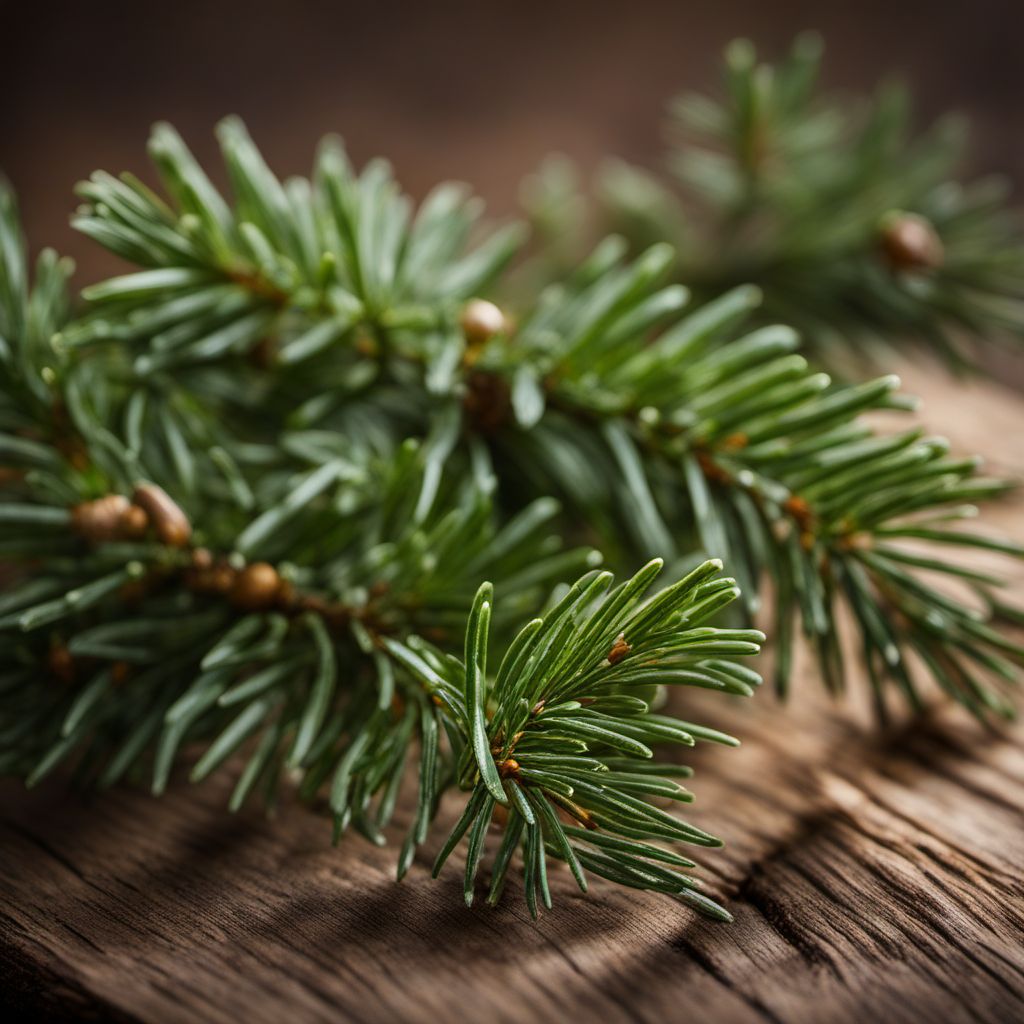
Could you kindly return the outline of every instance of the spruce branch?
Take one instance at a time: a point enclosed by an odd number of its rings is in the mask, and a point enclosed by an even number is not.
[[[0,459],[8,476],[17,472],[7,465],[13,458],[30,466],[45,465],[57,457],[28,435],[38,432],[54,443],[66,442],[67,409],[54,399],[54,391],[66,363],[50,341],[68,319],[70,310],[67,282],[74,269],[70,260],[59,258],[52,249],[41,251],[31,277],[14,194],[0,177],[0,432]]]
[[[333,286],[357,297],[362,313],[328,347],[295,363],[286,357],[290,340],[260,368],[243,361],[246,386],[259,399],[241,402],[236,388],[224,388],[217,418],[236,432],[283,431],[259,456],[294,474],[288,507],[268,510],[237,539],[244,554],[258,537],[287,544],[276,526],[332,473],[329,465],[350,462],[343,449],[371,438],[374,452],[393,452],[405,435],[423,436],[425,473],[417,509],[428,507],[443,465],[497,479],[499,501],[512,512],[523,496],[559,493],[590,527],[590,534],[617,568],[657,555],[676,558],[698,542],[708,556],[722,556],[744,584],[748,615],[756,613],[762,579],[774,584],[778,690],[788,689],[794,622],[801,621],[831,689],[843,689],[837,621],[842,603],[851,607],[874,680],[890,677],[914,707],[921,702],[906,657],[914,650],[941,685],[977,714],[1009,713],[1007,685],[1020,650],[993,637],[983,620],[993,606],[992,582],[951,561],[907,551],[898,539],[876,544],[876,530],[895,530],[999,494],[1007,485],[978,476],[976,460],[949,458],[944,442],[914,432],[877,436],[856,418],[875,409],[909,407],[891,376],[856,386],[835,387],[797,353],[792,329],[764,322],[764,292],[744,285],[686,315],[687,290],[663,281],[673,270],[674,251],[661,242],[629,262],[620,239],[607,238],[565,278],[513,316],[463,291],[435,290],[438,278],[465,278],[462,261],[417,280],[424,319],[406,315],[408,295],[397,286],[419,272],[424,212],[404,235],[407,205],[374,164],[359,180],[330,146],[310,181],[295,192],[308,203],[290,230],[285,215],[254,214],[252,191],[281,192],[239,125],[230,120],[221,131],[227,164],[262,167],[247,184],[237,180],[235,209],[218,196],[203,217],[238,226],[255,216],[268,238],[287,239],[303,222],[323,249],[319,264],[339,269]],[[129,319],[182,301],[180,284],[148,286],[143,298],[116,298],[122,282],[148,278],[145,270],[93,289],[94,301],[130,301]],[[967,580],[980,594],[980,609],[932,581],[934,573]],[[462,240],[468,221],[451,213],[436,236],[450,239]],[[181,167],[170,180],[201,174],[178,142],[174,151]],[[359,228],[376,219],[395,228],[383,232],[387,245]],[[319,330],[311,321],[331,314],[316,306],[306,310],[303,332]],[[192,208],[183,199],[176,230],[186,231]],[[226,441],[216,447],[242,462],[252,448],[235,451]],[[883,687],[876,684],[879,715],[886,715]],[[154,138],[177,138],[164,126]],[[488,257],[488,280],[498,265]],[[980,680],[969,663],[982,664]]]
[[[591,571],[517,636],[495,681],[486,672],[489,639],[507,632],[510,618],[540,610],[555,578],[596,560],[592,549],[563,550],[549,528],[558,506],[543,497],[500,521],[481,476],[431,482],[430,446],[411,441],[353,471],[342,471],[333,452],[298,480],[272,461],[241,461],[252,508],[240,510],[228,489],[211,487],[189,515],[159,484],[141,480],[129,494],[92,495],[104,479],[101,466],[78,473],[52,437],[41,437],[28,454],[47,452],[39,474],[20,477],[0,505],[8,561],[29,557],[0,602],[0,770],[23,775],[32,786],[69,760],[80,778],[106,786],[146,770],[160,793],[184,750],[196,782],[242,757],[230,807],[235,810],[258,788],[269,801],[287,778],[310,800],[326,799],[338,835],[350,828],[382,844],[409,761],[418,760],[417,808],[399,858],[399,875],[406,873],[448,789],[468,788],[465,818],[487,800],[512,801],[492,896],[501,888],[514,846],[524,837],[528,900],[535,912],[537,886],[549,904],[544,848],[567,860],[582,885],[584,868],[632,886],[670,893],[708,914],[729,916],[674,867],[693,864],[649,840],[718,843],[648,801],[690,799],[669,777],[687,773],[678,764],[654,765],[650,743],[734,742],[722,734],[650,712],[658,683],[693,685],[747,695],[758,678],[729,659],[756,652],[761,633],[703,627],[709,590],[735,596],[733,581],[712,581],[721,563],[710,563],[648,601],[646,595],[660,562],[611,592],[611,573]],[[5,294],[5,340],[16,355],[33,343],[13,305],[30,303],[27,288]],[[482,575],[501,579],[502,607],[491,616],[490,584],[476,588]],[[478,865],[490,810],[474,825],[473,873]],[[450,653],[452,631],[469,617],[462,661]],[[71,505],[39,500],[62,488],[77,499]],[[81,419],[84,453],[92,452],[92,421]],[[220,550],[204,546],[235,531],[235,540]],[[38,425],[48,422],[49,406],[37,404]],[[59,383],[71,387],[73,365]]]
[[[487,433],[496,462],[531,488],[556,491],[600,530],[600,546],[623,561],[657,552],[672,556],[694,536],[707,554],[719,554],[742,582],[748,616],[757,614],[762,580],[772,581],[777,688],[786,693],[791,672],[792,631],[799,620],[831,690],[843,689],[844,659],[839,636],[840,605],[847,604],[861,636],[858,655],[867,659],[879,716],[888,717],[882,680],[888,676],[914,708],[922,701],[909,665],[916,654],[941,687],[979,716],[1012,714],[1011,691],[1024,650],[988,625],[998,581],[945,554],[957,548],[969,554],[979,543],[1016,557],[1024,554],[1019,545],[958,531],[951,524],[976,514],[974,503],[999,496],[1010,485],[978,474],[980,459],[949,456],[947,442],[914,429],[878,434],[860,416],[874,410],[912,410],[892,375],[857,385],[835,385],[796,352],[797,336],[788,326],[756,326],[761,294],[754,286],[740,287],[688,315],[680,315],[687,296],[678,285],[662,285],[672,254],[656,245],[632,263],[623,261],[620,245],[602,243],[569,286],[554,286],[511,339],[500,338],[474,363],[474,373],[496,375],[507,398],[507,423]],[[945,551],[915,552],[904,545],[910,537],[943,545]]]
[[[734,286],[751,283],[763,289],[765,322],[783,321],[797,329],[816,358],[845,372],[890,366],[893,353],[910,342],[929,347],[957,369],[976,364],[979,342],[1018,344],[1024,327],[1024,232],[1020,211],[1010,206],[1008,183],[993,177],[970,181],[963,177],[967,136],[962,121],[948,116],[924,132],[914,131],[912,104],[904,87],[886,83],[869,96],[846,97],[825,92],[817,85],[822,48],[817,36],[803,35],[779,64],[760,63],[750,42],[738,40],[726,49],[722,88],[718,95],[688,94],[670,103],[668,179],[617,160],[607,163],[596,186],[610,227],[627,235],[639,249],[659,241],[670,241],[678,250],[677,276],[701,298],[711,298]],[[563,163],[551,163],[527,195],[535,222],[564,238],[577,214],[563,201],[552,225],[553,198],[573,189]]]
[[[145,772],[159,793],[183,758],[195,779],[240,762],[232,809],[258,790],[270,801],[283,783],[330,810],[335,826],[383,843],[408,765],[418,761],[418,804],[398,862],[406,873],[449,791],[463,791],[466,803],[437,865],[467,836],[466,900],[472,898],[491,820],[505,816],[490,889],[496,899],[519,850],[529,908],[548,902],[547,857],[564,860],[582,885],[587,871],[722,915],[663,842],[717,842],[661,809],[660,802],[686,800],[676,764],[653,761],[654,747],[729,737],[652,711],[660,688],[679,684],[747,696],[758,677],[734,660],[755,653],[762,633],[712,625],[741,594],[732,578],[718,578],[722,556],[743,585],[747,617],[755,615],[761,579],[771,578],[778,617],[777,683],[786,687],[790,628],[797,617],[816,646],[827,681],[840,688],[839,602],[851,608],[883,713],[883,675],[917,702],[907,658],[916,654],[933,677],[974,713],[1003,712],[1022,650],[991,625],[1008,612],[986,574],[947,562],[937,551],[986,547],[1020,555],[1016,546],[957,529],[967,504],[1003,490],[932,438],[872,432],[860,413],[907,406],[892,378],[841,388],[807,366],[788,327],[756,327],[758,289],[744,286],[688,313],[686,289],[665,282],[674,254],[662,244],[629,261],[620,240],[608,238],[564,280],[512,314],[480,296],[510,256],[516,228],[466,249],[477,210],[461,191],[441,188],[415,215],[379,162],[356,176],[335,144],[325,146],[309,179],[277,183],[237,121],[220,128],[234,199],[221,197],[169,127],[157,128],[151,148],[170,197],[166,202],[133,179],[93,175],[78,226],[143,269],[88,288],[83,315],[69,319],[64,264],[44,254],[33,286],[9,195],[0,201],[0,454],[0,556],[13,572],[0,604],[0,769],[37,782],[63,764],[102,786]],[[935,571],[965,581],[982,603],[975,609],[930,580]],[[614,590],[595,543],[617,572],[648,565]],[[670,565],[669,586],[647,596],[663,557]]]
[[[661,563],[653,563],[594,608],[611,584],[611,573],[590,572],[514,640],[492,691],[486,676],[491,586],[485,583],[471,604],[463,662],[422,637],[443,638],[465,592],[463,581],[484,569],[504,568],[514,606],[531,605],[544,560],[526,541],[553,511],[548,502],[492,534],[473,505],[446,516],[428,533],[417,527],[390,550],[372,553],[378,583],[340,590],[341,599],[292,585],[267,563],[239,565],[176,544],[66,591],[73,567],[65,562],[49,567],[50,596],[42,602],[36,578],[4,597],[0,629],[19,635],[0,687],[6,771],[25,772],[33,785],[77,751],[80,771],[108,786],[152,757],[153,789],[162,792],[178,752],[187,742],[205,745],[190,773],[196,782],[220,767],[245,743],[249,752],[229,805],[236,810],[257,784],[271,797],[287,770],[298,770],[301,795],[313,800],[326,785],[337,836],[349,826],[379,844],[395,809],[400,782],[415,740],[421,749],[417,811],[398,864],[403,875],[430,828],[442,791],[463,779],[473,788],[462,820],[488,806],[470,861],[474,874],[495,798],[511,801],[502,870],[494,875],[493,897],[509,867],[510,846],[524,829],[528,900],[536,912],[535,885],[550,905],[543,865],[545,843],[583,879],[582,867],[627,885],[673,894],[705,913],[729,917],[718,905],[694,891],[699,882],[648,860],[693,866],[647,839],[718,845],[717,840],[645,802],[643,794],[686,801],[690,795],[666,779],[686,771],[677,765],[648,765],[652,743],[734,742],[719,732],[649,713],[658,684],[690,685],[747,695],[758,677],[728,659],[756,653],[761,633],[701,627],[705,618],[737,592],[732,580],[712,580],[721,563],[708,563],[648,601],[641,601]],[[72,565],[88,576],[123,562],[125,554],[115,538]],[[409,564],[405,544],[445,555],[438,565]],[[572,840],[553,808],[599,831]],[[507,558],[491,559],[515,537],[515,558],[524,561],[517,588]],[[515,795],[506,796],[501,779],[514,774]],[[323,567],[326,578],[336,578],[340,557]],[[549,566],[564,564],[564,557],[548,555]],[[405,478],[395,488],[409,494]]]
[[[471,905],[489,824],[501,806],[505,832],[491,871],[489,902],[499,898],[517,848],[522,850],[525,896],[534,917],[539,901],[551,908],[545,857],[566,861],[582,892],[587,890],[586,870],[629,887],[666,893],[713,917],[730,920],[726,911],[700,892],[700,881],[674,868],[693,868],[695,863],[656,844],[662,841],[716,847],[720,841],[652,803],[650,797],[686,802],[693,796],[671,779],[691,774],[683,765],[653,762],[654,747],[669,743],[692,746],[699,740],[735,745],[736,740],[715,730],[651,712],[651,703],[661,685],[693,686],[746,696],[759,681],[755,673],[727,659],[755,654],[764,635],[755,630],[723,629],[703,625],[717,607],[739,595],[734,580],[716,578],[722,563],[710,560],[647,600],[644,596],[662,564],[658,559],[612,590],[612,573],[594,571],[580,578],[544,617],[532,620],[511,642],[490,685],[487,670],[492,590],[488,583],[478,590],[467,628],[464,661],[460,664],[431,650],[433,665],[390,639],[386,644],[430,688],[446,687],[465,698],[463,729],[469,736],[460,765],[463,777],[477,778],[466,807],[434,863],[436,876],[460,840],[469,835],[463,893]]]
[[[107,281],[84,290],[92,312],[63,340],[70,345],[111,339],[139,345],[133,368],[141,378],[163,370],[237,357],[269,343],[278,367],[295,366],[331,348],[337,377],[350,368],[338,349],[343,341],[352,358],[360,354],[349,342],[358,336],[364,349],[385,345],[388,330],[400,329],[422,335],[427,349],[461,337],[457,322],[466,300],[484,290],[513,254],[521,238],[521,228],[512,224],[471,247],[466,244],[481,215],[481,206],[463,187],[449,184],[434,190],[413,217],[411,200],[400,192],[386,163],[376,160],[357,175],[338,139],[324,140],[311,177],[278,182],[238,119],[227,119],[218,126],[218,137],[236,199],[231,204],[220,195],[171,126],[157,125],[148,148],[170,198],[163,200],[129,174],[116,178],[99,171],[77,189],[87,203],[73,221],[76,227],[125,259],[147,269]]]

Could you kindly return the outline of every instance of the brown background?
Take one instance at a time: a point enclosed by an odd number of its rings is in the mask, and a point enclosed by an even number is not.
[[[718,928],[659,898],[596,884],[594,899],[575,896],[567,872],[553,872],[557,909],[533,925],[525,915],[517,882],[498,911],[462,908],[457,862],[437,884],[426,881],[439,831],[403,886],[393,882],[394,847],[380,852],[354,838],[331,850],[323,818],[289,802],[274,821],[253,806],[234,818],[224,812],[226,776],[197,787],[178,785],[160,802],[129,785],[88,800],[54,783],[30,794],[14,781],[0,787],[0,999],[31,1018],[224,1022],[449,1020],[662,1022],[694,1015],[706,1020],[817,1024],[823,1021],[998,1022],[1020,1019],[1024,998],[1024,810],[1024,725],[987,734],[954,710],[880,737],[845,704],[828,704],[813,674],[800,673],[794,703],[783,709],[766,694],[744,707],[709,709],[708,719],[744,737],[741,750],[700,759],[695,820],[728,837],[727,849],[705,859],[712,890],[728,900],[737,922]],[[1024,184],[1022,5],[982,0],[968,4],[822,3],[559,3],[360,5],[226,3],[141,5],[0,3],[0,166],[20,191],[31,237],[73,253],[89,279],[113,265],[67,227],[72,184],[95,167],[145,171],[144,140],[153,119],[174,120],[205,160],[213,157],[212,124],[228,111],[243,114],[276,170],[303,171],[319,134],[340,130],[357,159],[387,153],[414,194],[451,175],[468,179],[504,213],[513,208],[518,181],[549,150],[564,150],[590,167],[607,151],[648,162],[658,157],[660,104],[673,90],[712,82],[722,44],[743,32],[774,54],[801,28],[819,27],[829,43],[828,82],[858,88],[900,71],[916,85],[924,115],[958,106],[978,125],[977,169],[1005,169]],[[1024,477],[1023,400],[990,382],[958,383],[922,365],[906,367],[907,390],[925,395],[925,423],[950,434],[957,451],[986,453],[995,472]],[[1020,539],[1024,498],[991,508],[985,522]],[[1011,597],[1024,604],[1024,570],[1015,566]]]
[[[278,172],[305,171],[316,139],[329,130],[343,133],[356,159],[389,155],[407,187],[419,195],[443,177],[467,179],[502,213],[513,208],[518,181],[549,151],[561,149],[590,166],[609,151],[647,162],[658,158],[661,103],[677,89],[713,83],[723,43],[740,34],[751,36],[767,54],[778,54],[797,31],[817,27],[828,42],[827,81],[839,87],[864,87],[894,72],[911,80],[921,99],[922,118],[951,107],[967,112],[977,127],[976,166],[1024,176],[1024,64],[1020,57],[1024,26],[1021,3],[987,0],[968,3],[818,2],[720,0],[714,3],[521,0],[514,3],[316,3],[309,0],[148,4],[0,2],[0,167],[19,191],[34,244],[54,244],[77,258],[87,278],[112,267],[67,226],[73,183],[94,169],[147,171],[143,145],[151,121],[173,120],[205,160],[215,156],[211,127],[225,113],[241,113]]]

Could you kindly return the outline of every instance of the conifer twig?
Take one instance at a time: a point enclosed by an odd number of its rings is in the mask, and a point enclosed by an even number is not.
[[[975,714],[1005,713],[1021,650],[988,621],[1004,612],[988,576],[906,547],[904,541],[1021,553],[1015,546],[949,528],[970,503],[1004,489],[917,431],[876,435],[857,418],[869,409],[906,407],[891,378],[838,389],[795,353],[791,329],[744,327],[758,305],[757,288],[738,288],[688,313],[686,289],[664,282],[673,254],[662,245],[628,261],[614,237],[522,309],[501,309],[485,296],[515,247],[516,227],[468,245],[478,206],[460,189],[442,187],[415,213],[380,162],[357,174],[336,143],[324,146],[312,177],[279,184],[237,120],[219,129],[235,199],[221,197],[171,129],[158,126],[150,146],[170,197],[165,201],[130,177],[92,176],[76,224],[141,269],[87,288],[83,312],[73,317],[63,286],[69,267],[44,253],[32,284],[10,193],[0,194],[0,559],[13,566],[13,583],[0,598],[0,769],[35,783],[64,763],[101,786],[145,771],[158,793],[191,750],[193,779],[239,762],[233,809],[258,788],[268,800],[291,777],[305,799],[326,798],[335,826],[383,843],[408,763],[418,761],[418,808],[398,862],[404,875],[449,789],[466,793],[463,812],[436,865],[467,836],[466,899],[471,900],[495,806],[504,805],[505,832],[492,869],[492,900],[521,849],[527,903],[548,903],[547,857],[564,860],[583,887],[586,872],[663,893],[720,917],[668,842],[718,843],[660,807],[690,796],[670,779],[687,770],[653,758],[655,746],[732,739],[652,710],[661,687],[680,685],[748,696],[759,678],[740,663],[764,638],[755,628],[713,625],[741,594],[718,558],[742,581],[747,616],[754,616],[762,577],[774,581],[780,689],[789,680],[789,629],[799,617],[833,689],[840,688],[839,601],[852,608],[881,712],[886,673],[913,704],[920,700],[906,657],[916,652],[932,677]],[[964,579],[987,603],[973,611],[923,574],[936,571]],[[627,580],[614,589],[593,543]],[[664,559],[669,585],[648,594]]]

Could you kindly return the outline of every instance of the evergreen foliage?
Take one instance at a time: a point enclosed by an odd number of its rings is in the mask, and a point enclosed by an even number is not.
[[[606,162],[596,185],[604,224],[628,237],[637,249],[668,240],[679,253],[674,274],[704,300],[740,284],[757,284],[764,291],[763,322],[783,321],[798,330],[812,355],[847,374],[891,365],[894,351],[913,343],[933,349],[957,369],[976,363],[979,342],[1019,345],[1024,326],[1024,227],[1019,210],[1009,208],[1009,183],[995,177],[964,181],[967,133],[962,119],[947,116],[922,133],[914,131],[912,105],[905,87],[886,82],[870,96],[833,95],[818,85],[822,45],[817,36],[803,35],[779,64],[760,63],[750,42],[738,40],[726,50],[721,95],[686,94],[669,104],[667,175],[654,174],[620,160]],[[577,192],[578,174],[563,160],[553,160],[525,192],[534,221],[553,239],[550,249],[562,263],[574,259],[589,205]]]
[[[383,843],[409,765],[418,764],[418,803],[398,863],[404,875],[449,790],[464,793],[463,811],[436,864],[467,837],[465,896],[471,902],[491,820],[505,824],[490,876],[495,900],[520,849],[527,903],[548,902],[547,857],[565,861],[583,889],[586,872],[668,894],[717,917],[728,915],[699,892],[690,861],[664,843],[718,844],[661,806],[690,799],[680,764],[655,759],[655,746],[734,741],[723,733],[660,713],[663,691],[680,685],[750,696],[759,678],[744,662],[764,637],[750,625],[763,595],[775,606],[776,682],[786,690],[794,622],[813,640],[828,685],[842,687],[841,602],[849,606],[882,715],[890,679],[913,705],[921,700],[911,661],[978,716],[1011,713],[1008,693],[1024,651],[993,627],[998,580],[944,558],[945,549],[1021,551],[954,524],[1003,487],[916,430],[878,434],[859,417],[868,410],[908,407],[893,378],[839,388],[808,366],[789,327],[756,326],[760,290],[740,286],[689,313],[685,288],[664,282],[674,257],[663,243],[630,260],[615,237],[512,314],[489,303],[522,235],[517,226],[491,231],[466,189],[443,185],[416,210],[380,161],[357,173],[336,141],[323,145],[310,178],[278,182],[237,120],[218,129],[234,198],[222,197],[172,129],[158,125],[150,144],[166,197],[130,177],[98,173],[81,185],[77,227],[139,269],[87,288],[74,314],[65,292],[69,266],[44,251],[31,282],[11,194],[0,200],[0,558],[11,567],[0,605],[0,770],[37,782],[65,762],[100,786],[146,772],[160,793],[181,756],[199,780],[229,762],[239,765],[232,810],[258,790],[270,801],[285,782],[310,801],[326,798],[335,826]],[[965,582],[978,599],[972,605],[934,581],[935,574]],[[650,591],[664,563],[669,585]]]

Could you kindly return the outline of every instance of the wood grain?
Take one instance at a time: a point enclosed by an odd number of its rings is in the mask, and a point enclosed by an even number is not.
[[[58,783],[29,794],[12,782],[0,786],[0,994],[12,1008],[42,1017],[136,1021],[435,1021],[442,1020],[759,1021],[1013,1021],[1024,1017],[1024,727],[985,730],[951,708],[878,734],[855,698],[830,705],[808,670],[786,709],[765,692],[752,701],[691,700],[707,720],[743,737],[742,749],[699,751],[694,820],[727,838],[727,848],[705,855],[706,875],[737,917],[732,926],[706,922],[664,899],[595,882],[589,897],[579,895],[565,871],[553,873],[555,908],[533,924],[514,884],[498,910],[464,908],[457,863],[429,882],[430,846],[401,885],[393,880],[394,849],[378,850],[354,836],[333,850],[326,821],[287,800],[273,820],[252,809],[233,817],[224,810],[231,779],[216,779],[196,788],[180,782],[160,801],[127,786],[101,796],[70,793]],[[962,390],[919,369],[906,382],[943,411],[940,427],[964,446],[986,446],[1007,469],[1020,470],[1024,401],[989,384]],[[1023,501],[1015,499],[992,510],[987,521],[1024,540]],[[1024,574],[1016,567],[1016,594],[1024,598]]]

